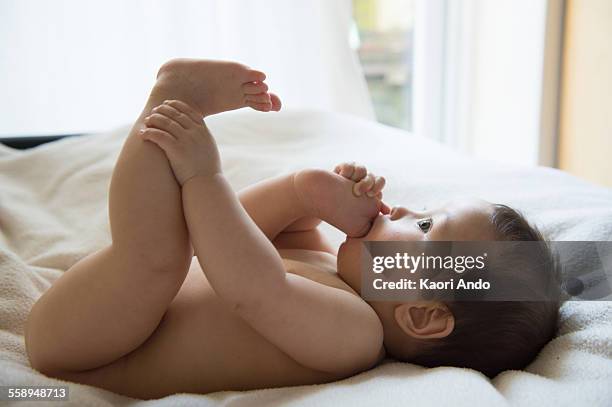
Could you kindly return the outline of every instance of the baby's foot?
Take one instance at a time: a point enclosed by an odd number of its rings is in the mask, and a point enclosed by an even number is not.
[[[379,214],[382,205],[380,200],[374,197],[368,197],[366,193],[360,196],[355,196],[353,189],[355,182],[340,175],[327,171],[314,169],[300,171],[295,177],[294,182],[299,199],[310,214],[336,227],[349,236],[354,237],[361,237],[368,232],[374,219]]]
[[[254,109],[262,111],[280,111],[281,103],[279,97],[268,92],[268,88],[264,81],[266,77],[265,74],[241,64],[232,62],[189,59],[175,59],[168,62],[161,67],[158,74],[156,86],[172,94],[173,98],[183,100],[197,109],[204,116],[215,114],[248,106]]]

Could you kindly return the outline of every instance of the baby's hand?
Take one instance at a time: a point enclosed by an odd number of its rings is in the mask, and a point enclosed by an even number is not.
[[[151,115],[144,119],[146,128],[140,130],[140,134],[143,139],[154,143],[164,151],[170,163],[175,176],[181,187],[191,178],[198,176],[212,176],[221,172],[219,152],[214,139],[203,122],[203,117],[187,104],[177,100],[168,100],[153,109]]]
[[[355,182],[352,190],[354,195],[358,197],[365,194],[369,197],[373,197],[377,199],[381,202],[381,212],[384,214],[388,214],[390,209],[382,200],[383,195],[382,191],[386,183],[385,177],[377,176],[372,173],[368,172],[365,166],[351,162],[338,164],[334,169],[335,173]]]

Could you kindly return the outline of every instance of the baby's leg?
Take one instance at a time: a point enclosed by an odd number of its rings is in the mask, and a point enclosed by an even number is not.
[[[180,191],[164,153],[154,144],[143,141],[137,134],[150,110],[167,99],[185,99],[197,105],[203,115],[241,107],[248,103],[244,94],[244,83],[264,80],[264,75],[238,64],[203,61],[181,61],[163,66],[156,83],[142,113],[135,123],[123,147],[112,176],[109,198],[109,214],[111,226],[112,245],[86,257],[74,265],[43,295],[33,308],[27,324],[26,345],[32,366],[50,375],[96,368],[117,360],[143,343],[155,329],[183,282],[192,258],[192,251],[183,215]],[[264,84],[250,85],[250,89],[263,89]]]

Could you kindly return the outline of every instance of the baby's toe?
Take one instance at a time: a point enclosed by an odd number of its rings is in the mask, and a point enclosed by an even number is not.
[[[275,111],[280,111],[281,107],[282,107],[282,103],[280,99],[276,94],[272,93],[269,93],[272,105],[272,110]]]
[[[248,82],[243,85],[243,90],[244,94],[249,95],[251,95],[265,93],[268,91],[268,85],[263,82]]]
[[[266,79],[266,75],[263,72],[251,69],[249,69],[245,72],[245,76],[243,82],[262,82]]]
[[[355,169],[355,164],[356,163],[353,162],[349,163],[343,163],[338,166],[340,166],[340,170],[339,174],[343,177],[348,179],[351,178]]]
[[[266,103],[248,102],[247,100],[246,105],[256,110],[264,112],[270,112],[272,108],[272,104],[270,103]]]
[[[367,174],[367,170],[365,166],[361,165],[355,165],[353,173],[351,177],[352,181],[358,182],[362,180]]]
[[[272,104],[271,99],[269,94],[265,93],[259,93],[261,94],[251,95],[246,95],[245,97],[245,101],[247,102],[260,103],[268,104]]]

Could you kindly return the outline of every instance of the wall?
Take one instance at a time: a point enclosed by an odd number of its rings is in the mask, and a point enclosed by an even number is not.
[[[562,92],[559,155],[559,167],[564,170],[602,185],[612,186],[612,41],[612,0],[567,0]]]
[[[541,0],[497,1],[480,0],[476,22],[476,51],[473,63],[474,87],[472,91],[472,109],[468,149],[477,156],[528,165],[538,164],[540,127],[540,116],[543,67],[544,39],[546,16],[546,2]]]
[[[415,24],[415,62],[414,107],[415,133],[441,140],[459,150],[481,158],[530,166],[540,164],[540,138],[545,41],[547,14],[547,0],[418,0]]]

